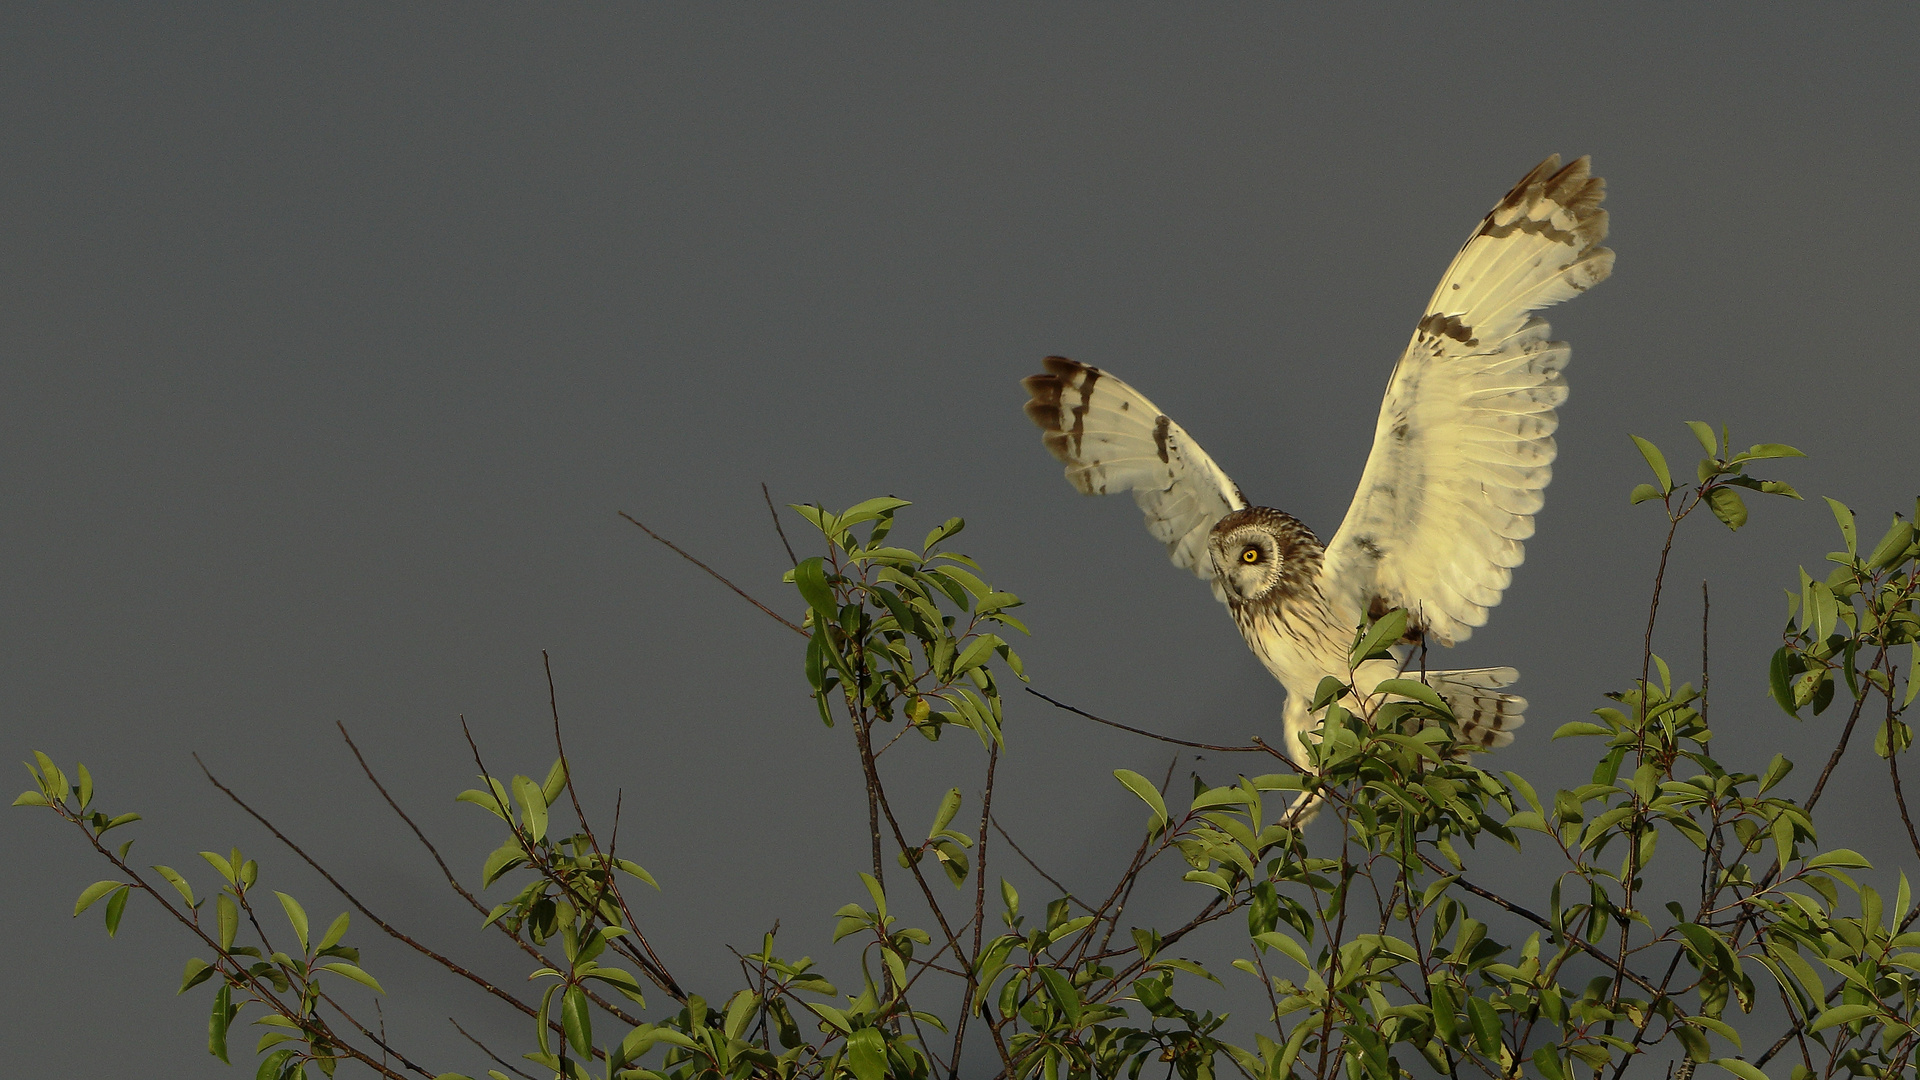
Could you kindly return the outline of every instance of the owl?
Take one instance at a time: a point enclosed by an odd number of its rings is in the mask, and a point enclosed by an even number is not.
[[[1066,464],[1066,478],[1082,494],[1132,491],[1153,536],[1166,544],[1173,562],[1208,580],[1254,654],[1286,689],[1285,749],[1302,768],[1322,715],[1308,709],[1323,676],[1349,677],[1349,651],[1357,626],[1396,607],[1409,612],[1408,636],[1395,648],[1396,660],[1369,660],[1353,673],[1356,691],[1371,698],[1378,682],[1399,676],[1416,644],[1453,646],[1484,624],[1520,565],[1551,475],[1557,407],[1566,400],[1567,343],[1550,340],[1547,322],[1528,314],[1579,294],[1610,275],[1614,253],[1599,245],[1609,231],[1602,178],[1591,175],[1585,156],[1563,167],[1556,154],[1532,170],[1484,217],[1449,266],[1389,379],[1367,464],[1345,519],[1328,543],[1284,511],[1254,505],[1186,432],[1137,390],[1101,369],[1056,356],[1044,360],[1045,373],[1026,378],[1026,413],[1043,431],[1044,446]],[[1462,743],[1488,749],[1507,745],[1523,719],[1525,699],[1501,691],[1519,677],[1511,667],[1426,671],[1423,678],[1453,707]]]

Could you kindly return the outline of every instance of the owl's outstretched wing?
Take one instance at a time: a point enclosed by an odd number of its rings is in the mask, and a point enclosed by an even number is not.
[[[1570,355],[1567,344],[1548,340],[1549,326],[1526,313],[1568,299],[1609,276],[1614,253],[1598,245],[1607,232],[1603,179],[1591,176],[1585,156],[1561,169],[1557,154],[1538,165],[1483,219],[1447,271],[1389,381],[1370,456],[1349,512],[1326,550],[1322,585],[1368,612],[1403,606],[1419,620],[1428,636],[1445,645],[1466,639],[1498,601],[1524,557],[1522,541],[1531,536],[1555,454],[1556,409],[1568,395],[1562,371]]]
[[[1248,506],[1242,493],[1185,431],[1136,390],[1100,369],[1056,356],[1044,360],[1045,372],[1022,381],[1031,396],[1024,412],[1044,431],[1043,441],[1049,451],[1066,464],[1065,477],[1084,495],[1131,490],[1144,514],[1149,532],[1167,546],[1172,561],[1211,582],[1213,575],[1207,547],[1211,527],[1228,513]]]

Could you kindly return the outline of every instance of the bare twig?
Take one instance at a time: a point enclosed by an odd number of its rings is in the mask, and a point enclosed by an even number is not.
[[[965,1006],[956,1022],[949,1075],[952,1080],[957,1080],[967,1024],[972,1012],[971,1003],[978,987],[974,969],[980,955],[982,943],[987,872],[988,832],[999,747],[999,742],[989,743],[989,756],[982,798],[982,810],[976,845],[976,892],[973,919],[973,938],[971,952],[967,957],[957,957],[965,967],[966,991]]]
[[[619,514],[654,539],[704,571],[764,613],[798,634],[806,637],[808,632],[751,596],[728,579],[701,561],[658,534],[622,510]]]
[[[317,872],[358,911],[390,936],[530,1016],[538,1015],[534,1008],[475,973],[415,940],[374,913],[327,870],[231,789],[219,781],[195,752],[193,757],[211,784],[224,793],[245,812],[269,830],[272,835]]]
[[[777,533],[788,555],[791,564],[797,566],[799,561],[790,543],[786,537],[777,512],[772,503],[767,483],[761,483],[763,494]]]
[[[1256,745],[1233,746],[1202,743],[1166,736],[1105,719],[1057,700],[1031,687],[1023,687],[1025,691],[1059,708],[1104,725],[1162,742],[1217,752],[1261,752],[1263,747]]]
[[[995,818],[992,822],[993,827],[1002,837],[1013,851],[1031,868],[1059,891],[1061,895],[1073,903],[1090,912],[1095,910],[1079,899],[1069,890],[1038,865],[1011,837]]]
[[[463,1029],[456,1019],[449,1017],[449,1021],[456,1029],[461,1034],[503,1068],[527,1080],[537,1080],[537,1078],[519,1069],[502,1058],[479,1040]]]
[[[561,759],[565,784],[577,819],[604,871],[608,888],[626,918],[626,928],[632,943],[616,941],[615,947],[645,969],[668,995],[684,1005],[688,996],[678,985],[638,926],[621,889],[615,883],[615,868],[610,857],[603,853],[581,805],[566,756],[557,706],[557,694],[548,653],[542,649],[543,664],[548,685],[556,751]],[[642,956],[634,951],[635,947],[646,954]]]

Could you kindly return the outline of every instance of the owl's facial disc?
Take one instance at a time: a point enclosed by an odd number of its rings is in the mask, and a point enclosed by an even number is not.
[[[1216,539],[1211,549],[1215,571],[1230,595],[1242,601],[1254,600],[1270,588],[1278,571],[1278,553],[1273,538],[1263,531],[1252,528],[1236,529]]]

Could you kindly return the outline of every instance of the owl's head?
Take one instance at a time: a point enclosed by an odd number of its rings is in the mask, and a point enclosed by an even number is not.
[[[1286,513],[1263,507],[1251,507],[1228,514],[1215,524],[1210,535],[1210,550],[1215,578],[1223,587],[1230,602],[1245,603],[1284,599],[1304,591],[1317,571],[1322,551],[1319,541],[1306,526]]]

